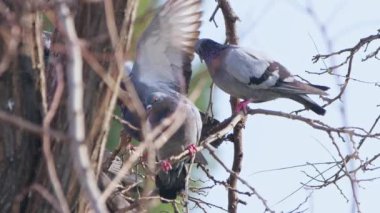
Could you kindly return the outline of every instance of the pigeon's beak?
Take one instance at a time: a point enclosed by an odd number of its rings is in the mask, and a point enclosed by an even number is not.
[[[199,58],[202,64],[204,61],[200,55]]]
[[[151,112],[152,109],[152,105],[147,105],[146,108],[146,112],[147,116],[149,116]]]

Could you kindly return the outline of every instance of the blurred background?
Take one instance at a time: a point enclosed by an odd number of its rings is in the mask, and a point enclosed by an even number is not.
[[[241,46],[260,51],[283,64],[293,73],[314,83],[330,87],[330,97],[335,97],[339,92],[347,70],[347,64],[335,70],[333,74],[311,74],[308,72],[321,73],[326,68],[343,62],[348,55],[340,55],[313,64],[312,57],[318,54],[323,54],[354,46],[361,38],[376,34],[380,26],[380,1],[372,0],[357,1],[351,0],[333,0],[329,1],[307,0],[303,1],[297,0],[235,0],[230,3],[241,21],[236,23]],[[272,209],[281,212],[357,212],[353,198],[351,184],[346,176],[333,184],[326,186],[312,179],[322,173],[326,178],[336,173],[339,168],[334,166],[334,162],[339,160],[338,152],[327,134],[300,122],[272,116],[255,115],[248,118],[243,134],[243,143],[244,155],[241,176],[265,198]],[[327,112],[325,116],[319,116],[305,110],[298,115],[322,121],[333,127],[351,126],[369,129],[380,114],[380,61],[374,58],[366,61],[362,61],[365,56],[379,47],[380,42],[372,42],[365,53],[362,48],[354,58],[351,80],[342,98],[326,108]],[[356,178],[362,180],[356,187],[361,212],[379,212],[380,207],[378,195],[380,189],[379,170],[368,172],[358,172]],[[224,21],[220,10],[215,17],[216,25],[208,20],[216,6],[216,1],[204,1],[203,23],[200,38],[210,38],[221,43],[225,41]],[[199,108],[204,111],[208,105],[211,81],[204,64],[196,57],[193,63],[193,84],[205,79],[205,86],[196,102]],[[137,39],[154,13],[154,9],[163,1],[141,1],[135,29],[135,39]],[[216,119],[223,120],[230,116],[229,96],[215,87],[212,98]],[[287,100],[277,100],[261,104],[250,104],[251,108],[269,109],[289,113],[303,108],[298,103]],[[222,186],[216,186],[208,190],[206,195],[193,195],[219,206],[227,208],[227,190]],[[264,212],[265,209],[255,196],[238,195],[246,204],[239,204],[237,212]],[[368,139],[360,150],[359,157],[364,160],[379,153],[380,147],[379,141]],[[344,155],[354,153],[353,144],[357,145],[359,139],[342,135],[342,139],[336,139],[339,150]],[[219,156],[230,168],[233,160],[233,145],[229,142],[225,142],[216,150]],[[226,180],[229,174],[210,157],[209,166],[213,175],[220,180]],[[110,142],[117,141],[119,129],[115,121],[114,134],[110,135]],[[202,172],[194,171],[194,179],[207,180]],[[161,205],[153,212],[169,211],[169,207]],[[348,165],[349,168],[357,168],[359,160]],[[209,212],[218,212],[223,211],[215,208],[205,209]],[[247,191],[246,186],[239,184],[239,191]],[[325,103],[317,97],[312,97],[319,104]],[[373,162],[375,169],[380,164],[378,160]],[[379,132],[380,128],[375,126],[374,132]],[[194,207],[193,212],[203,212]],[[213,182],[205,182],[205,187]],[[110,143],[108,148],[115,146]]]

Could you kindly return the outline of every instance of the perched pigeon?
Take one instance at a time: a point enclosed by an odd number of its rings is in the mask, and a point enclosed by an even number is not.
[[[246,110],[247,104],[251,102],[256,103],[264,102],[279,98],[289,98],[302,104],[307,108],[320,115],[325,115],[325,110],[308,97],[307,94],[324,95],[328,95],[324,91],[329,89],[328,87],[304,83],[295,79],[293,75],[282,65],[275,61],[262,56],[253,52],[234,45],[226,45],[220,44],[210,39],[201,39],[196,43],[195,50],[202,60],[206,62],[208,69],[213,80],[220,88],[234,97],[241,98],[245,100],[238,105],[238,112],[242,109]]]
[[[147,120],[152,128],[156,127],[165,118],[175,111],[176,107],[184,106],[184,122],[179,128],[157,152],[157,160],[162,161],[162,169],[156,177],[156,184],[158,188],[160,196],[169,199],[175,199],[178,193],[185,188],[185,181],[186,173],[185,162],[181,162],[171,165],[167,159],[174,155],[179,154],[187,148],[193,155],[195,151],[194,147],[199,140],[202,127],[202,123],[199,112],[195,106],[186,97],[189,83],[191,76],[191,62],[194,56],[194,46],[199,37],[199,28],[201,23],[200,19],[201,15],[200,6],[201,0],[168,0],[159,10],[159,11],[143,34],[138,43],[135,63],[128,77],[133,84],[139,97],[147,112]],[[126,130],[135,138],[142,140],[144,137],[139,130],[142,121],[124,106],[122,106],[122,112],[124,119],[131,123],[136,129],[134,129],[129,126],[125,126]],[[195,157],[195,162],[200,163],[206,163],[200,152]]]
[[[195,152],[194,146],[199,141],[202,127],[202,121],[197,107],[190,101],[182,95],[178,93],[174,93],[170,94],[162,92],[153,92],[146,100],[148,112],[148,121],[151,127],[153,128],[161,124],[163,119],[164,119],[171,115],[178,107],[180,111],[185,116],[183,123],[180,127],[163,146],[157,151],[157,158],[162,162],[161,164],[163,169],[159,172],[156,178],[156,184],[159,189],[159,194],[163,197],[169,199],[175,199],[178,191],[185,189],[185,180],[187,173],[186,168],[183,161],[170,165],[166,159],[182,152],[188,148],[192,156]],[[206,164],[206,161],[200,153],[196,153],[195,158],[195,162]]]

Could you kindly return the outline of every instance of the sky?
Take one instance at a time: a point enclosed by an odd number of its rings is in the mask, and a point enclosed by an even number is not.
[[[380,0],[328,0],[301,1],[293,0],[236,0],[231,2],[233,8],[242,21],[237,23],[241,46],[260,51],[283,64],[294,74],[298,74],[314,83],[329,86],[330,97],[334,97],[338,91],[338,83],[344,80],[328,75],[314,75],[304,72],[309,71],[317,72],[326,67],[322,62],[314,64],[311,59],[316,54],[329,52],[317,22],[323,23],[332,42],[332,51],[354,46],[363,37],[376,33],[380,26]],[[248,181],[268,202],[269,206],[274,210],[288,212],[294,209],[312,193],[309,199],[301,208],[313,213],[332,212],[352,212],[352,202],[350,182],[346,178],[337,183],[343,191],[341,192],[333,185],[317,190],[305,188],[300,184],[311,180],[304,174],[317,175],[316,170],[310,166],[284,170],[254,174],[259,171],[316,162],[328,162],[339,158],[336,150],[326,133],[316,130],[300,122],[270,116],[257,115],[249,117],[243,132],[243,144],[244,154],[241,177]],[[301,115],[309,118],[318,119],[336,128],[345,125],[362,127],[368,129],[380,113],[380,88],[373,84],[351,81],[343,100],[327,107],[327,113],[323,117],[305,111]],[[218,29],[208,20],[215,8],[215,1],[204,1],[204,20],[201,30],[201,38],[210,38],[223,43],[225,39],[224,23],[220,12],[216,15]],[[378,193],[380,189],[380,180],[362,183],[358,193],[362,212],[379,212],[380,206]],[[364,62],[360,60],[366,55],[360,52],[353,65],[353,77],[368,82],[380,81],[380,61],[375,59]],[[303,108],[298,103],[283,99],[260,104],[250,104],[250,108],[258,108],[289,112]],[[229,96],[216,88],[214,95],[214,104],[217,118],[222,120],[230,116]],[[264,207],[256,197],[238,196],[248,203],[247,205],[238,205],[238,212],[264,212]],[[204,199],[227,208],[226,190],[222,187],[215,187]],[[233,145],[225,142],[216,152],[230,168],[233,156]],[[368,140],[359,155],[364,159],[380,151],[379,141]],[[216,163],[210,163],[214,167],[213,174],[221,180],[225,180],[229,175]],[[337,142],[344,155],[350,152],[351,142]],[[307,4],[311,5],[319,22],[307,14],[305,8]],[[361,174],[361,178],[371,178],[380,176],[379,172]],[[347,120],[342,119],[341,112],[342,105],[346,109]],[[336,72],[344,75],[348,67],[344,66]],[[379,46],[380,42],[373,42],[368,51]],[[301,190],[279,203],[283,199],[301,187]],[[311,97],[318,103],[323,104],[322,100],[317,97]],[[334,62],[340,62],[345,58],[337,57]],[[327,67],[332,64],[330,60],[326,60]],[[239,189],[247,190],[244,186],[239,185]],[[379,132],[380,128],[376,126],[375,131]],[[320,166],[322,171],[327,166]],[[211,212],[219,212],[214,208]],[[197,67],[200,61],[195,61]],[[348,203],[345,196],[349,199]]]

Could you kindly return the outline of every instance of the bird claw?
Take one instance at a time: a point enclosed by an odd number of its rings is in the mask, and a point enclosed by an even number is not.
[[[236,109],[235,108],[236,113],[238,113],[243,110],[244,113],[247,114],[247,106],[250,102],[251,104],[251,99],[247,99],[247,100],[242,101],[237,104]]]
[[[161,163],[161,169],[165,172],[167,173],[168,172],[171,170],[172,170],[172,166],[170,162],[167,160],[163,160]]]
[[[195,144],[193,144],[189,145],[186,149],[189,151],[189,155],[192,157],[196,154],[197,150],[197,148]]]

